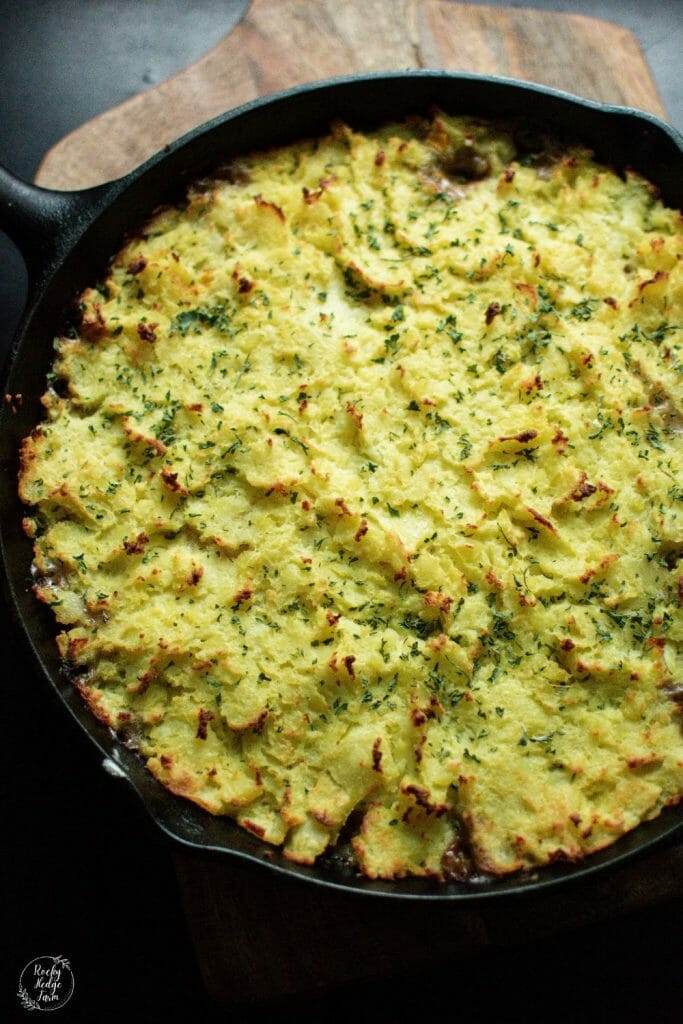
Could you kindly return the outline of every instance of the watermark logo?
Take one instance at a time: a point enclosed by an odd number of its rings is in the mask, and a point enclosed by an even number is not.
[[[29,962],[21,972],[17,994],[21,1006],[28,1011],[50,1011],[60,1009],[68,1003],[74,991],[74,978],[68,958],[57,956],[40,956]]]

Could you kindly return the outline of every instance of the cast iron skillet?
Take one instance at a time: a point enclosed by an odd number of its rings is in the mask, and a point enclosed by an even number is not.
[[[621,861],[669,836],[683,823],[683,808],[671,809],[579,865],[557,864],[538,873],[499,880],[438,885],[421,879],[390,883],[362,879],[333,861],[308,868],[292,864],[228,819],[214,817],[164,789],[145,769],[141,760],[95,720],[72,686],[57,654],[53,614],[36,600],[31,590],[31,545],[20,529],[23,510],[16,493],[18,443],[42,417],[39,402],[54,355],[52,341],[66,308],[83,288],[97,280],[128,234],[143,223],[157,205],[181,200],[188,185],[235,155],[325,132],[333,119],[340,118],[360,127],[442,106],[446,111],[501,117],[524,117],[543,124],[556,134],[587,143],[601,160],[618,168],[633,167],[658,186],[667,205],[683,207],[683,138],[671,128],[644,112],[600,105],[538,86],[504,79],[429,71],[414,71],[350,77],[301,87],[244,105],[190,132],[122,179],[85,191],[65,193],[44,190],[22,183],[0,167],[0,225],[20,247],[29,271],[29,300],[4,370],[3,392],[22,396],[21,403],[4,404],[0,417],[0,536],[9,594],[23,633],[53,690],[104,756],[104,767],[128,780],[164,833],[188,847],[226,853],[314,883],[359,893],[403,898],[464,901],[529,892],[586,876]]]

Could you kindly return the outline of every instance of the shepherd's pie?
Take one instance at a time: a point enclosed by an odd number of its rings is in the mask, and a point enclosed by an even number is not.
[[[79,327],[61,332],[45,404],[46,418],[24,443],[19,491],[30,508],[24,526],[35,542],[35,594],[55,610],[60,650],[92,712],[138,750],[160,783],[215,815],[226,815],[298,863],[311,864],[341,836],[349,839],[360,870],[370,878],[502,874],[596,851],[679,799],[683,790],[682,661],[683,442],[681,216],[661,203],[647,180],[600,166],[584,148],[557,145],[530,132],[439,113],[365,133],[337,124],[327,137],[245,157],[194,186],[185,205],[160,211],[114,260],[104,281],[81,294]]]

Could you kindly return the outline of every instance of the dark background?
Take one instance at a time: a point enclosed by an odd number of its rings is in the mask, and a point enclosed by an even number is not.
[[[96,754],[58,706],[15,640],[10,617],[2,612],[6,630],[2,675],[4,702],[1,778],[7,787],[2,816],[7,862],[3,878],[6,919],[0,1006],[8,1006],[9,1019],[27,1019],[14,997],[21,968],[35,956],[60,953],[70,958],[76,978],[75,996],[57,1020],[150,1022],[160,1020],[320,1020],[352,1015],[361,1021],[435,1020],[441,1000],[448,1014],[463,1021],[540,1019],[585,1021],[596,1018],[680,1022],[680,906],[659,907],[538,945],[529,938],[513,951],[495,949],[476,959],[437,965],[431,972],[303,1001],[285,1002],[262,1011],[212,1010],[206,1002],[183,916],[168,847],[124,784],[101,771]],[[0,0],[0,162],[30,181],[44,152],[68,132],[99,112],[160,81],[192,61],[227,33],[247,4],[239,0]],[[683,1],[625,0],[524,1],[510,6],[535,6],[588,13],[620,22],[636,32],[647,55],[672,123],[683,128],[683,80],[679,72]],[[0,236],[0,352],[7,349],[23,303],[25,279],[21,258],[4,236]]]

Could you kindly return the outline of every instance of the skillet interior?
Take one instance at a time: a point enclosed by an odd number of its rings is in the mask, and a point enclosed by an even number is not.
[[[371,882],[320,862],[313,869],[290,864],[227,819],[216,819],[167,791],[147,772],[139,758],[120,744],[92,716],[71,685],[56,651],[54,622],[49,610],[37,603],[30,589],[31,547],[20,528],[23,509],[16,495],[17,446],[41,417],[40,399],[53,358],[52,338],[70,300],[105,269],[109,256],[119,249],[126,234],[142,224],[156,206],[181,200],[188,184],[232,156],[324,132],[335,117],[363,127],[439,105],[447,111],[538,120],[556,134],[583,141],[595,150],[597,158],[618,168],[632,165],[660,187],[665,203],[683,206],[683,155],[677,134],[649,116],[581,101],[540,87],[474,76],[415,72],[360,77],[295,89],[272,99],[260,100],[199,128],[117,183],[64,201],[69,213],[63,233],[52,248],[52,263],[42,282],[39,275],[7,367],[3,390],[24,397],[14,414],[5,405],[0,418],[2,545],[10,593],[25,635],[54,690],[95,744],[130,782],[157,823],[170,836],[191,847],[228,853],[263,863],[290,875],[359,892],[389,895],[394,897],[468,900],[531,891],[587,875],[627,857],[675,831],[683,821],[682,809],[672,809],[581,864],[545,867],[539,875],[440,886],[418,879],[397,883]],[[28,254],[36,268],[41,259],[35,246]]]

